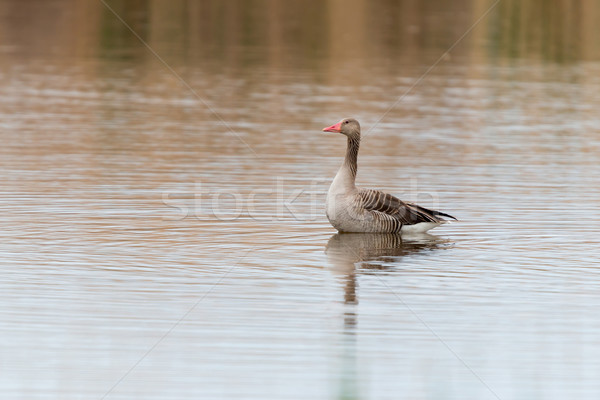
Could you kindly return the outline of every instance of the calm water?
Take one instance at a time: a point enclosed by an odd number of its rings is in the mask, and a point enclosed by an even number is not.
[[[502,1],[436,65],[440,58],[492,5],[484,1],[434,2],[334,1],[284,2],[108,2],[161,59],[148,50],[101,1],[0,1],[0,180],[0,391],[6,399],[597,399],[600,395],[600,271],[598,259],[600,215],[600,40],[600,6],[592,3]],[[319,130],[347,116],[359,118],[365,131],[359,161],[359,182],[453,214],[461,221],[441,227],[430,236],[403,238],[385,235],[336,235],[323,211],[325,192],[343,157],[345,139]]]

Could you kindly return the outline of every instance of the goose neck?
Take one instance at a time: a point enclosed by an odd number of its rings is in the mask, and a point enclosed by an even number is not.
[[[355,179],[357,172],[357,160],[360,142],[360,138],[354,138],[348,137],[347,142],[347,147],[346,154],[343,167],[348,169],[353,180]]]

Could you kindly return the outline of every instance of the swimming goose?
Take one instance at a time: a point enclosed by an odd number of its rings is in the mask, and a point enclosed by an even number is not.
[[[413,204],[404,202],[394,196],[380,191],[355,187],[355,181],[357,170],[357,159],[360,141],[360,125],[358,121],[351,118],[346,118],[334,125],[324,128],[323,132],[337,132],[347,136],[347,148],[344,162],[337,173],[329,189],[326,201],[326,213],[331,225],[340,232],[358,232],[397,233],[421,233],[447,222],[444,218],[457,219],[450,215]]]

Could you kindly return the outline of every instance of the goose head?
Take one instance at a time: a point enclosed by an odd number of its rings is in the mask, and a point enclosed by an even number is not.
[[[350,138],[356,139],[360,139],[360,124],[356,119],[352,118],[346,118],[333,125],[323,129],[324,132],[335,132],[343,134]]]

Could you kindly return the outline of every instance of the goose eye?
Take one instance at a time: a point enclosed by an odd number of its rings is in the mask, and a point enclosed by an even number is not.
[[[348,124],[349,122],[350,121],[345,121],[345,124]]]

